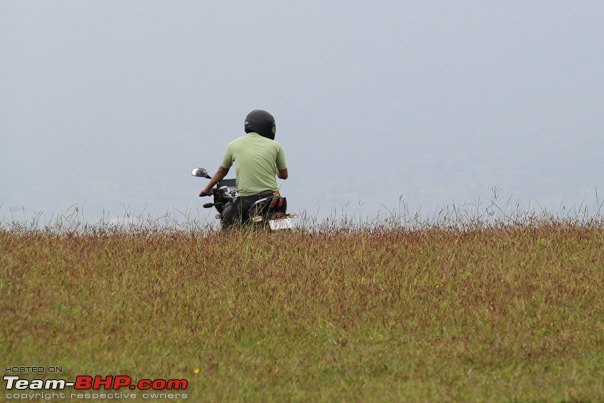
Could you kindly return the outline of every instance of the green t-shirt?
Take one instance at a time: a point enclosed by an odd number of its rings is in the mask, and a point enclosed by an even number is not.
[[[238,138],[228,144],[221,166],[226,169],[229,169],[235,161],[236,178],[238,190],[241,196],[248,196],[257,194],[267,190],[278,191],[276,176],[277,170],[286,169],[285,155],[281,145],[275,141],[264,137],[254,132]]]

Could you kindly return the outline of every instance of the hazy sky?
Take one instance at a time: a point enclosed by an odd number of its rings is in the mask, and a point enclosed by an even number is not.
[[[430,213],[453,204],[487,204],[496,188],[505,199],[526,207],[541,206],[550,210],[581,205],[595,209],[604,197],[604,78],[604,2],[595,0],[461,1],[228,1],[0,0],[0,220],[42,213],[46,221],[77,205],[87,221],[129,213],[158,215],[178,211],[211,218],[215,213],[198,208],[201,202],[197,195],[206,182],[190,176],[190,169],[199,165],[214,173],[228,142],[243,133],[244,116],[257,107],[272,112],[277,120],[277,139],[285,147],[290,177],[281,187],[291,209],[324,217],[335,212],[366,216],[397,209],[402,199],[409,210]]]

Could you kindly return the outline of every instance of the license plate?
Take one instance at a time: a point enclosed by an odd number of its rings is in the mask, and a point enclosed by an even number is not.
[[[271,230],[275,230],[292,229],[293,227],[292,220],[289,218],[282,218],[284,219],[280,219],[270,220],[269,223]]]

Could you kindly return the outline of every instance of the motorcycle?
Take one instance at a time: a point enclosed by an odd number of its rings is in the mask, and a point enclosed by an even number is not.
[[[293,224],[292,219],[296,218],[298,214],[292,213],[287,213],[287,202],[285,197],[278,195],[274,195],[255,201],[248,211],[248,218],[244,224],[245,226],[260,227],[268,227],[271,231],[290,230],[293,228]],[[214,207],[218,212],[216,218],[221,220],[221,224],[223,224],[222,218],[223,212],[233,204],[239,195],[235,179],[223,179],[216,184],[212,190],[213,196],[213,203],[204,203],[203,208],[210,208]],[[211,179],[206,169],[202,168],[194,168],[191,174],[193,176]]]

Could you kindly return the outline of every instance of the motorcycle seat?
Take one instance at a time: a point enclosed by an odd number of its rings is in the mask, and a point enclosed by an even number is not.
[[[277,195],[263,198],[253,203],[250,207],[249,212],[249,216],[255,216],[264,214],[270,211],[281,212],[285,213],[286,211],[287,203],[286,198],[282,196]]]

